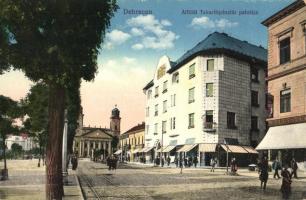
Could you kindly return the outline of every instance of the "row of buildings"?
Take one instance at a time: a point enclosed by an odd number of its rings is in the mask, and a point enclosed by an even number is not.
[[[283,161],[287,161],[294,157],[299,161],[306,161],[306,33],[305,4],[303,0],[298,0],[266,19],[263,24],[268,27],[269,36],[268,45],[268,51],[263,47],[254,45],[223,33],[213,32],[174,62],[165,55],[159,59],[153,79],[143,89],[146,96],[145,122],[137,125],[124,133],[120,133],[120,120],[119,111],[116,107],[112,112],[110,129],[82,127],[77,135],[74,146],[80,156],[90,156],[94,149],[103,149],[118,155],[123,159],[130,161],[152,162],[159,157],[170,157],[173,161],[175,157],[197,157],[201,165],[209,165],[210,158],[217,158],[219,166],[226,166],[226,153],[233,157],[238,157],[241,162],[249,163],[254,162],[257,157],[266,154],[271,159],[278,158]],[[114,136],[120,137],[119,148],[111,148],[95,142],[102,132],[106,136],[102,141],[109,144]]]
[[[147,97],[145,123],[141,125],[142,130],[138,132],[144,140],[135,140],[135,133],[128,132],[121,135],[121,148],[117,153],[137,161],[141,158],[151,163],[156,157],[182,157],[197,156],[201,165],[208,165],[210,158],[217,157],[220,165],[225,165],[225,153],[229,152],[231,156],[247,158],[248,162],[253,162],[258,153],[268,155],[270,159],[278,158],[285,162],[294,157],[299,161],[306,161],[306,147],[306,36],[305,1],[298,0],[281,10],[262,22],[268,29],[269,36],[268,45],[268,51],[262,47],[232,37],[224,33],[215,32],[209,35],[175,61],[166,56],[160,57],[153,79],[144,88],[144,92]]]

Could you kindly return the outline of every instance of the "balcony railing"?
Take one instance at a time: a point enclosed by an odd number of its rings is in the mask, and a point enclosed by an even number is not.
[[[204,124],[203,128],[205,132],[215,132],[216,130],[215,125],[217,124],[214,122],[204,122]]]

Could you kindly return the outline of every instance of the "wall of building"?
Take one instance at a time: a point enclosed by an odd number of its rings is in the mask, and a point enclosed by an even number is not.
[[[306,5],[304,7],[268,27],[269,34],[268,65],[268,93],[274,97],[273,106],[273,117],[268,119],[269,126],[271,126],[297,122],[296,120],[287,120],[275,123],[278,120],[305,115],[306,111],[306,70],[305,66],[306,60],[306,46],[305,21]],[[279,60],[279,40],[283,37],[290,37],[290,51],[291,61],[284,64],[280,65]],[[291,88],[291,112],[280,113],[280,92],[286,88]],[[293,29],[284,36],[280,37],[281,33],[289,29]],[[290,70],[295,70],[304,66],[304,68],[298,71],[287,73]]]

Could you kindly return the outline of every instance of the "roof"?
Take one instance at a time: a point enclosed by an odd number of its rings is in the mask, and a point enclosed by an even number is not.
[[[152,80],[142,89],[145,90],[146,90],[152,87],[154,84],[153,80]]]
[[[76,135],[77,137],[81,137],[91,133],[97,130],[99,130],[112,137],[113,137],[113,131],[111,129],[103,128],[86,127],[85,126],[84,128],[83,126],[82,131],[80,135]]]
[[[145,123],[144,122],[142,123],[137,125],[133,127],[124,133],[122,134],[128,134],[133,133],[137,131],[141,131],[145,129]]]
[[[266,63],[267,61],[267,51],[265,48],[251,44],[246,41],[242,41],[226,34],[226,33],[215,32],[208,35],[205,39],[200,42],[190,50],[189,50],[178,59],[175,66],[171,68],[168,72],[170,73],[180,68],[184,64],[190,60],[198,55],[203,53],[210,54],[222,53],[227,54],[233,56],[238,56],[242,59],[249,61],[255,62]]]
[[[279,11],[274,14],[266,19],[262,22],[263,25],[268,26],[280,20],[294,12],[305,6],[305,2],[302,0],[299,0],[295,1],[286,7]]]

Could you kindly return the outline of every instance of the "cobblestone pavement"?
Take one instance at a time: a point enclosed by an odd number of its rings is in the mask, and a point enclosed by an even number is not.
[[[226,176],[224,170],[218,170],[213,173],[206,169],[184,169],[181,175],[179,169],[172,168],[144,167],[137,165],[120,165],[116,171],[109,171],[104,164],[88,162],[89,161],[80,161],[78,174],[80,175],[81,184],[83,185],[83,191],[87,199],[98,199],[87,184],[89,180],[90,186],[94,186],[94,190],[100,197],[100,199],[116,200],[123,199],[159,199],[181,199],[215,199],[219,200],[224,199],[231,199],[235,200],[248,199],[281,199],[280,189],[281,179],[277,180],[270,177],[266,191],[262,191],[259,186],[258,174],[255,172],[249,172],[245,170],[241,170],[238,176]],[[301,173],[301,178],[297,180],[293,179],[292,189],[293,193],[290,199],[298,200],[301,199],[306,199],[306,175]],[[82,175],[86,175],[87,182],[82,179]]]

